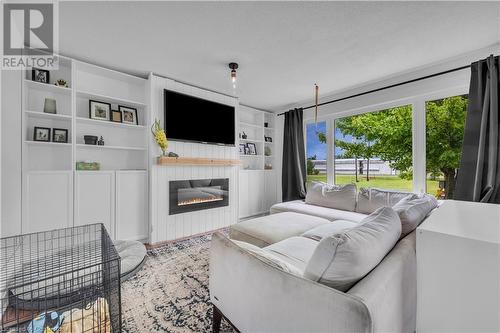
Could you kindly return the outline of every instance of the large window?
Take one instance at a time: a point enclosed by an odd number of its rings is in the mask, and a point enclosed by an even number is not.
[[[315,123],[308,123],[306,126],[306,148],[307,170],[307,182],[314,181],[318,181],[327,182],[327,151],[326,136],[327,130],[326,121]]]
[[[467,106],[467,96],[457,96],[426,102],[426,155],[427,193],[443,199],[453,199],[457,171],[459,167],[461,155]]]
[[[335,164],[335,184],[355,183],[359,187],[377,187],[391,189],[411,191],[413,187],[412,181],[413,177],[412,150],[412,105],[405,105],[384,110],[337,119],[335,123],[335,150],[334,154]]]

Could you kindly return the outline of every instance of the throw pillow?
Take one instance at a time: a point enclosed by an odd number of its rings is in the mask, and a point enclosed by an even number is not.
[[[360,213],[369,214],[373,213],[377,209],[381,207],[392,207],[403,198],[413,193],[373,188],[360,188],[357,199],[356,211]]]
[[[418,196],[420,195],[413,194],[401,199],[393,208],[398,214],[400,218],[402,226],[401,238],[410,233],[418,227],[430,212],[438,206],[437,199],[428,195]]]
[[[380,262],[395,245],[401,235],[401,223],[397,214],[392,208],[382,207],[364,219],[359,226],[325,238],[320,241],[306,267],[304,277],[313,280],[344,292],[348,290],[380,263]]]
[[[317,182],[311,182],[308,187],[305,202],[309,204],[331,208],[348,211],[354,211],[356,207],[356,185],[350,184],[339,186],[330,185],[325,183]]]

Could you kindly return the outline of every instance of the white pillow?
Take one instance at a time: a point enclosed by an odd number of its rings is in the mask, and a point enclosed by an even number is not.
[[[349,184],[341,186],[336,186],[320,182],[311,182],[308,186],[305,202],[308,204],[331,208],[348,211],[354,211],[356,207],[356,185],[352,184]]]
[[[250,253],[262,261],[274,267],[286,272],[297,275],[302,276],[302,272],[299,268],[292,265],[282,260],[276,256],[270,251],[260,248],[252,244],[240,241],[234,240],[230,240],[244,250]]]
[[[401,199],[393,208],[398,214],[400,218],[402,226],[401,238],[410,233],[418,227],[430,212],[438,206],[437,199],[428,195],[420,196],[413,194]]]
[[[381,207],[392,207],[403,198],[413,193],[373,188],[360,188],[357,199],[356,211],[360,213],[369,214],[373,213],[377,209]]]
[[[392,208],[382,207],[367,217],[356,227],[332,236],[323,238],[319,243],[307,265],[304,273],[305,277],[344,292],[348,290],[380,263],[380,262],[395,245],[401,235],[401,223],[397,214]]]

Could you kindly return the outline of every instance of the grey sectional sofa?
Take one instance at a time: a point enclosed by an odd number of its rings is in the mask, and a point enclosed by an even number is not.
[[[210,260],[210,295],[214,308],[214,331],[218,332],[218,324],[222,315],[242,332],[414,332],[416,325],[416,284],[415,227],[400,226],[396,238],[374,267],[353,283],[334,288],[307,274],[314,257],[317,262],[319,243],[333,235],[354,230],[369,220],[366,210],[362,213],[309,204],[307,200],[277,204],[271,208],[271,215],[239,223],[231,227],[229,239],[218,233],[213,236]],[[393,205],[403,221],[416,224],[410,220],[423,220],[433,208],[435,203],[423,207],[422,201],[430,201],[415,197],[408,193],[377,190],[368,194],[369,201],[364,202],[365,209]],[[369,257],[374,247],[368,246],[359,250]],[[399,205],[399,198],[406,198],[407,202],[416,202],[411,205]],[[352,270],[357,271],[362,262],[358,256]],[[367,195],[361,191],[356,197],[355,209],[359,195]],[[323,200],[329,198],[323,189]],[[327,266],[330,257],[324,256]],[[401,230],[405,230],[407,234],[400,236]],[[399,223],[398,215],[394,213]]]

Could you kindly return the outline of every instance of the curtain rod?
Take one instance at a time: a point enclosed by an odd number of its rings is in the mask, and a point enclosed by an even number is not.
[[[356,94],[324,102],[318,104],[318,106],[321,106],[341,101],[368,94],[384,90],[411,83],[442,75],[461,70],[468,68],[472,65],[463,66],[444,71],[432,74],[402,82],[375,89]],[[312,106],[302,107],[303,111],[304,110],[316,107],[315,105],[310,105]],[[276,115],[279,116],[283,115],[287,112],[283,112]]]

